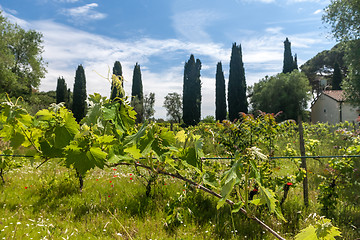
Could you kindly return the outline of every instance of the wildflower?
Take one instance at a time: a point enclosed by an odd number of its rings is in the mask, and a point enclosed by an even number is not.
[[[130,178],[130,180],[133,180],[133,178]]]
[[[116,175],[114,175],[114,178],[118,176]]]
[[[129,175],[132,176],[131,172]]]
[[[110,198],[110,195],[108,195],[108,198]]]
[[[112,183],[111,179],[109,182],[110,183]]]
[[[26,190],[28,187],[25,187]]]
[[[294,184],[290,182],[289,182],[285,185],[291,186],[292,185]]]
[[[166,185],[166,183],[163,184]]]
[[[98,181],[98,179],[95,180]]]
[[[111,185],[111,187],[114,187],[114,185]]]

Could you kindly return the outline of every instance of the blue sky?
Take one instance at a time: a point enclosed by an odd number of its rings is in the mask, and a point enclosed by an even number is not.
[[[247,85],[252,85],[267,75],[273,75],[282,71],[283,51],[283,42],[287,36],[292,43],[292,54],[297,53],[299,66],[322,50],[329,49],[335,44],[321,20],[323,9],[331,2],[328,0],[120,0],[1,0],[0,8],[9,20],[17,23],[25,29],[35,29],[43,34],[44,48],[43,58],[48,62],[46,78],[42,80],[40,91],[56,90],[57,77],[63,76],[72,90],[76,67],[82,63],[86,72],[88,94],[96,92],[109,97],[110,84],[105,78],[116,60],[121,62],[125,79],[125,90],[127,95],[131,95],[131,84],[133,68],[137,61],[141,66],[144,94],[154,92],[156,97],[155,118],[166,118],[166,111],[162,107],[165,95],[170,92],[182,93],[183,71],[184,64],[192,54],[202,62],[201,78],[202,82],[202,117],[215,114],[215,75],[217,62],[222,61],[226,82],[228,80],[229,64],[232,43],[241,44],[246,75]]]

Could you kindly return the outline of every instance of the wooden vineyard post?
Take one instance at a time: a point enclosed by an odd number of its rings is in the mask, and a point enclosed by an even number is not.
[[[300,153],[303,158],[301,158],[301,165],[300,167],[304,169],[306,172],[305,176],[303,180],[303,193],[304,203],[307,208],[309,204],[308,193],[308,184],[307,169],[307,165],[305,155],[304,136],[303,126],[302,121],[301,115],[299,115],[298,118],[299,129],[300,145]]]

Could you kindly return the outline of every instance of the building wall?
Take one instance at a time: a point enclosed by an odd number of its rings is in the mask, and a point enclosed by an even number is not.
[[[343,112],[342,119],[343,123],[345,121],[352,122],[356,122],[356,120],[359,115],[356,108],[352,107],[349,103],[343,103],[342,112]]]
[[[340,122],[340,104],[342,104],[341,110],[342,114],[342,122],[347,121],[351,122],[355,121],[358,116],[357,111],[348,103],[340,103],[326,95],[322,93],[313,105],[311,109],[311,119],[312,123],[323,122],[323,123],[327,122],[330,124],[335,124]]]

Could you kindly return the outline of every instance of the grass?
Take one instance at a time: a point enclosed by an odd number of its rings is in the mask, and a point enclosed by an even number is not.
[[[227,206],[219,210],[216,209],[217,199],[185,185],[177,180],[169,177],[162,178],[152,190],[150,198],[145,195],[146,188],[142,179],[127,167],[91,171],[85,178],[83,191],[79,192],[77,179],[72,171],[58,166],[56,162],[51,162],[37,169],[28,164],[23,167],[10,171],[5,175],[6,185],[0,185],[0,239],[215,239],[237,239],[241,238],[256,239],[273,239],[271,235],[264,230],[252,220],[240,214],[231,214],[231,209]],[[269,216],[264,215],[263,219],[270,225],[281,226],[283,224]],[[279,226],[278,230],[283,231]]]

